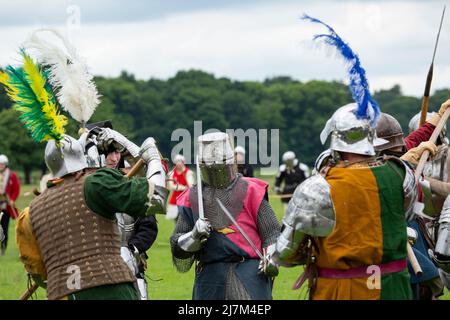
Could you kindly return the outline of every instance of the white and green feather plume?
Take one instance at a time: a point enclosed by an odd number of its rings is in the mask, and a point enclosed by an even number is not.
[[[48,68],[49,74],[49,82],[56,90],[56,96],[62,108],[68,112],[72,118],[79,122],[83,126],[88,122],[100,102],[100,96],[93,81],[93,77],[89,72],[86,64],[83,58],[78,55],[74,46],[57,31],[50,29],[40,29],[35,31],[23,45],[30,52],[34,53],[39,63]],[[39,35],[46,31],[51,34],[56,41],[48,41]]]

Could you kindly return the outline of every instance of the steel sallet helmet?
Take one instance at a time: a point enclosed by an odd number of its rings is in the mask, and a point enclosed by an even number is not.
[[[377,151],[381,151],[390,149],[398,147],[405,147],[405,143],[404,141],[402,128],[399,122],[392,116],[386,113],[380,113],[380,116],[377,122],[376,127],[376,133],[377,137],[387,140],[387,143],[381,144],[376,146],[375,148]]]
[[[320,135],[322,144],[324,144],[331,133],[331,137],[330,150],[371,156],[375,155],[374,145],[378,145],[382,143],[386,143],[386,140],[380,139],[376,139],[376,133],[375,128],[372,127],[369,119],[358,119],[356,115],[357,108],[358,108],[356,103],[350,103],[339,108],[327,122]]]
[[[76,172],[88,167],[82,144],[79,141],[68,135],[64,134],[62,139],[58,142],[54,140],[49,140],[45,149],[45,161],[48,168],[55,178],[60,178],[68,174]]]
[[[235,179],[237,172],[237,167],[235,161],[234,150],[231,141],[227,133],[222,132],[213,132],[198,137],[199,159],[199,165],[201,173],[201,179],[206,184],[218,188],[226,188]]]

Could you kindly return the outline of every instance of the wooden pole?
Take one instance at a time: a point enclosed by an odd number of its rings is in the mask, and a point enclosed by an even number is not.
[[[407,250],[408,258],[417,277],[419,277],[421,276],[423,272],[418,261],[410,244],[408,240],[407,242]]]
[[[430,141],[434,143],[436,143],[437,139],[438,138],[440,133],[444,127],[450,115],[450,108],[448,108],[443,115],[440,120],[433,132],[429,140]],[[419,179],[423,171],[425,165],[429,156],[429,152],[430,151],[426,150],[422,153],[422,155],[417,166],[415,171],[415,175],[416,181],[419,181]]]

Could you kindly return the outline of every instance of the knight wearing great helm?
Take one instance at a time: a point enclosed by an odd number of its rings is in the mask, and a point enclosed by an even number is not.
[[[278,274],[277,267],[264,259],[265,249],[275,242],[280,230],[278,222],[268,200],[267,183],[256,178],[244,177],[238,173],[231,140],[228,135],[222,132],[216,132],[203,135],[198,138],[199,145],[197,174],[201,176],[196,185],[183,192],[178,198],[177,202],[179,213],[177,222],[171,240],[172,253],[174,265],[179,272],[187,272],[196,260],[193,299],[200,300],[209,299],[272,299],[272,278]],[[224,206],[230,216],[220,207],[219,202]]]

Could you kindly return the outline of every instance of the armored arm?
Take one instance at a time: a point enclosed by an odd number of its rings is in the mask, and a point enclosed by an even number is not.
[[[140,156],[139,155],[140,148],[120,133],[112,129],[108,128],[103,128],[97,138],[98,143],[97,145],[99,152],[106,155],[111,144],[124,155],[126,160],[132,165],[135,163],[135,159]]]
[[[447,197],[450,193],[450,183],[448,182],[441,181],[430,177],[425,177],[425,180],[429,182],[429,185],[431,189],[432,193],[438,195],[442,197]]]
[[[140,253],[145,253],[152,246],[155,241],[157,237],[158,231],[158,227],[156,218],[152,215],[145,217],[137,219],[135,225],[135,234],[129,239],[129,244],[137,248]]]
[[[159,213],[161,214],[165,214],[166,208],[166,200],[169,192],[166,188],[166,172],[162,164],[162,160],[153,138],[147,138],[142,145],[139,154],[147,166],[146,177],[149,185],[148,202],[147,204],[149,208],[146,215]]]
[[[302,263],[297,259],[300,246],[306,235],[321,237],[325,237],[331,233],[335,225],[335,214],[330,192],[330,186],[323,176],[319,175],[314,175],[306,180],[297,187],[292,198],[289,203],[287,211],[283,221],[282,231],[275,244],[271,246],[272,257],[277,264],[289,267]]]
[[[447,196],[443,206],[439,220],[439,226],[436,244],[434,254],[431,256],[439,268],[448,273],[450,272],[450,248],[449,244],[450,240],[450,196]]]
[[[418,189],[413,170],[404,162],[400,160],[397,160],[401,162],[405,169],[405,175],[403,183],[404,201],[404,207],[405,217],[407,221],[413,220],[414,215],[414,206],[417,201],[418,193]]]
[[[269,249],[270,245],[276,243],[277,239],[280,234],[280,226],[275,215],[272,208],[267,200],[263,199],[258,210],[258,214],[257,221],[258,230],[261,240],[261,245],[263,249],[264,254],[264,258],[261,262],[259,267],[260,271],[269,276],[274,276],[278,275],[278,266],[275,261],[271,257],[271,250]]]
[[[177,243],[180,248],[184,251],[189,252],[197,252],[203,247],[204,243],[202,240],[203,237],[209,237],[211,232],[212,228],[211,224],[205,219],[198,219],[194,226],[194,227],[191,231],[184,234],[179,237]]]
[[[195,259],[195,253],[202,248],[202,244],[200,240],[202,236],[209,236],[212,227],[208,224],[204,226],[205,220],[198,220],[196,224],[193,225],[187,217],[186,210],[191,210],[183,207],[178,207],[179,211],[180,211],[178,217],[173,233],[170,239],[173,263],[179,272],[187,272],[191,267]]]

